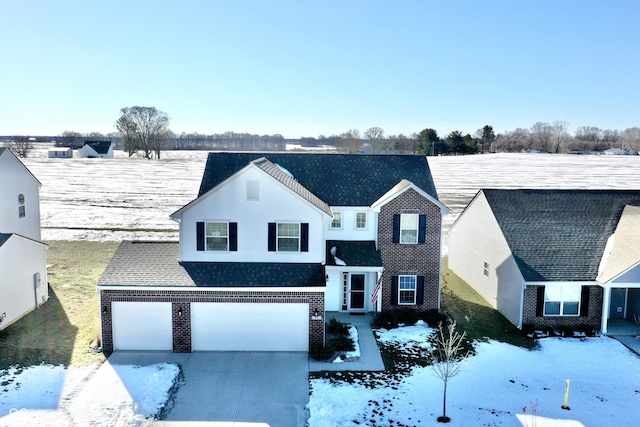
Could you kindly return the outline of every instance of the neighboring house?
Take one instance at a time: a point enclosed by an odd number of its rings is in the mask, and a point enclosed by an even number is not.
[[[122,242],[99,282],[103,348],[107,351],[133,349],[187,351],[218,350],[304,351],[324,344],[325,311],[361,313],[406,307],[420,310],[439,309],[442,215],[449,210],[438,200],[426,157],[269,153],[210,153],[197,198],[170,216],[180,223],[180,243]]]
[[[48,157],[51,158],[72,158],[73,156],[73,149],[70,147],[55,147],[48,150]]]
[[[633,322],[640,314],[640,240],[640,190],[500,190],[486,189],[479,192],[449,230],[449,267],[479,293],[517,327],[531,325],[536,328],[587,327],[607,333],[609,319],[622,318]]]
[[[40,242],[40,231],[39,182],[13,153],[8,148],[0,148],[0,331],[37,307],[48,299],[46,260],[47,246]]]
[[[78,150],[75,157],[84,158],[113,158],[113,146],[111,141],[85,141],[83,147]]]

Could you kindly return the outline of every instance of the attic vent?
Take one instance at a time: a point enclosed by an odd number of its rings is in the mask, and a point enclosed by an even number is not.
[[[275,167],[276,166],[280,169],[288,176],[291,178],[295,179],[292,173],[285,168],[279,164],[275,163]]]

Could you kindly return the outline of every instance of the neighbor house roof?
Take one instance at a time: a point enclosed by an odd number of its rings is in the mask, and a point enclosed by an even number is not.
[[[437,194],[427,161],[426,156],[396,155],[366,155],[283,153],[272,152],[266,153],[222,153],[209,153],[198,196],[201,196],[255,160],[264,157],[272,163],[280,166],[290,172],[294,179],[316,196],[331,206],[369,206],[402,180],[407,179],[437,200]]]
[[[640,190],[506,190],[487,189],[482,190],[489,204],[523,276],[526,281],[594,281],[598,274],[598,268],[609,237],[614,231],[626,205],[640,206]]]
[[[326,286],[324,266],[318,263],[253,263],[179,262],[179,242],[170,242],[122,241],[98,282],[98,286],[151,287],[291,287]]]
[[[613,279],[636,265],[640,263],[640,207],[634,206],[626,206],[618,223],[612,240],[611,251],[605,254],[603,259],[602,270],[598,278],[598,282],[605,283]]]
[[[0,233],[0,247],[2,247],[5,242],[13,235],[9,233]]]
[[[336,262],[336,258],[343,261],[348,266],[369,266],[382,267],[381,253],[376,248],[375,241],[348,241],[328,240],[326,243],[326,266],[343,265]],[[336,248],[334,257],[331,249]]]
[[[85,141],[85,145],[87,145],[90,147],[99,154],[107,154],[111,145],[111,141]]]

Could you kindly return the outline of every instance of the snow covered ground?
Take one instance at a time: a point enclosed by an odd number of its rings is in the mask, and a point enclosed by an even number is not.
[[[469,427],[484,426],[593,427],[609,426],[624,427],[638,426],[640,416],[640,359],[615,340],[607,338],[572,339],[549,338],[540,340],[540,349],[531,351],[495,341],[476,344],[477,354],[466,359],[464,371],[450,381],[447,399],[447,414],[452,420],[448,425]],[[332,383],[326,379],[311,379],[310,414],[309,427],[364,426],[443,426],[435,420],[442,412],[442,381],[434,375],[431,367],[416,367],[405,377],[398,382],[393,381],[387,386],[371,388],[364,385],[366,381]],[[394,342],[406,346],[428,347],[427,337],[434,331],[423,324],[381,332],[379,339],[386,343]],[[570,379],[569,410],[562,410],[566,379]],[[537,402],[537,412],[531,416]]]
[[[162,410],[169,397],[169,391],[173,386],[179,374],[179,368],[172,364],[159,364],[148,366],[114,365],[106,362],[98,368],[95,365],[81,368],[69,368],[47,365],[18,369],[0,370],[0,426],[92,426],[144,426]]]

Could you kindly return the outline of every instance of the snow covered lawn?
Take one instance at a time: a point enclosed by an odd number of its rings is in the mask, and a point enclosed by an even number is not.
[[[531,351],[495,341],[476,344],[476,354],[467,359],[464,371],[449,382],[447,413],[452,419],[449,426],[543,426],[548,427],[637,426],[640,418],[640,358],[613,339],[604,337],[584,339],[552,338],[539,340],[539,349]],[[377,385],[385,374],[371,374],[369,379],[356,380],[351,384],[345,381],[311,379],[310,414],[309,427],[352,426],[442,426],[435,419],[442,414],[442,381],[436,377],[430,367],[414,367],[407,376],[388,380],[386,385]],[[423,325],[381,331],[379,341],[411,347],[429,348],[428,337],[433,330]],[[567,378],[571,380],[569,403],[570,411],[562,409]],[[531,419],[532,409],[537,404],[537,419]]]
[[[168,401],[170,391],[178,378],[179,370],[177,365],[164,363],[148,366],[112,365],[107,361],[97,369],[96,365],[80,368],[66,368],[62,366],[43,365],[16,369],[0,370],[0,426],[23,426],[27,425],[50,426],[75,425],[90,426],[143,426],[148,424],[150,419],[157,416]]]

